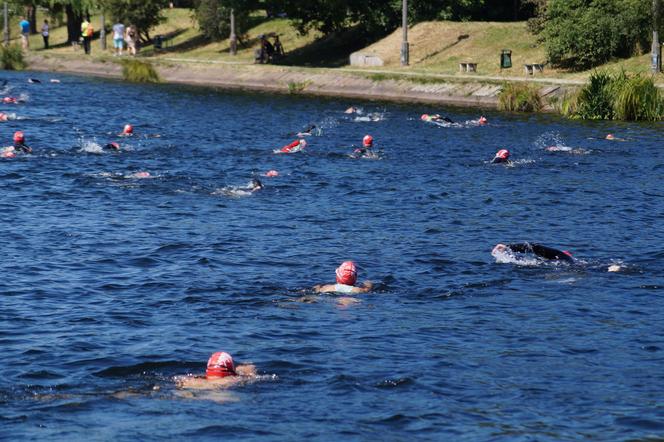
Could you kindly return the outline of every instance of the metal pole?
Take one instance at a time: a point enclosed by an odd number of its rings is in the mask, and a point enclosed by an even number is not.
[[[234,9],[230,9],[230,28],[231,26],[230,35],[230,54],[232,55],[236,55],[237,51],[237,36],[235,30],[235,24]]]
[[[10,36],[10,32],[8,22],[8,5],[6,1],[4,3],[4,33],[3,31],[4,44],[5,46],[9,45]]]
[[[653,73],[660,73],[662,65],[661,54],[661,46],[659,40],[658,34],[659,24],[659,0],[653,0],[653,37],[651,53],[651,68]]]
[[[401,48],[401,65],[406,67],[409,63],[409,48],[407,32],[408,32],[407,9],[407,0],[402,0],[402,18],[403,38]]]
[[[102,50],[106,50],[107,48],[106,36],[105,25],[105,15],[102,11],[101,18],[100,41]]]

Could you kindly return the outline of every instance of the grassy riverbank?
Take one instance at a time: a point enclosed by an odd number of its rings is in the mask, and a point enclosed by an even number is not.
[[[537,78],[553,80],[585,80],[594,71],[574,72],[554,69],[547,65],[542,75],[526,76],[523,67],[524,63],[544,63],[546,58],[544,46],[526,29],[526,22],[497,23],[493,22],[424,22],[409,28],[410,54],[411,66],[401,67],[398,59],[402,32],[398,30],[360,50],[380,56],[386,64],[378,70],[398,75],[415,74],[423,77],[442,74],[463,79],[469,77],[459,72],[458,63],[468,61],[478,63],[478,72],[470,77],[515,78]],[[229,55],[229,40],[213,42],[204,38],[198,29],[189,9],[165,9],[166,21],[150,32],[152,36],[161,35],[168,37],[162,51],[156,51],[151,44],[141,49],[140,55],[155,60],[181,63],[196,62],[253,64],[253,52],[260,34],[278,34],[286,50],[297,62],[296,66],[309,67],[333,67],[348,68],[349,45],[345,44],[343,36],[323,42],[316,40],[321,36],[314,33],[304,36],[299,35],[286,19],[269,19],[259,16],[254,17],[252,27],[245,31],[236,56]],[[80,48],[66,44],[66,27],[54,25],[51,30],[51,49],[44,52],[40,35],[31,35],[31,47],[34,54],[66,58],[85,57]],[[632,73],[649,71],[649,54],[623,60],[616,60],[600,68],[614,73],[623,70]],[[93,44],[92,59],[106,58],[112,55],[112,35],[107,34],[107,51],[101,51],[98,35]],[[502,49],[511,49],[513,68],[501,70],[499,66],[499,54]],[[100,26],[100,16],[94,16],[92,22],[97,30]],[[658,74],[656,81],[664,84],[664,75]],[[13,31],[19,26],[12,23]],[[18,34],[14,33],[14,37],[18,43]],[[107,21],[107,29],[113,24]],[[376,69],[358,68],[367,71]]]

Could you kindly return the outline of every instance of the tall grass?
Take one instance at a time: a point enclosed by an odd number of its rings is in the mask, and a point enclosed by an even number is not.
[[[9,46],[0,46],[0,65],[2,69],[9,70],[22,70],[26,68],[27,64],[24,58],[21,48],[17,45],[11,45]]]
[[[502,88],[499,94],[499,109],[508,111],[531,112],[535,112],[542,109],[542,100],[538,88],[532,85],[523,83],[505,83]]]
[[[152,64],[134,59],[129,59],[127,60],[122,60],[123,74],[123,78],[127,81],[139,83],[156,83],[160,82],[160,79]]]
[[[577,96],[569,100],[574,102],[574,106],[564,107],[560,110],[570,118],[593,119],[606,119],[657,121],[664,118],[664,94],[655,86],[653,78],[639,74],[629,75],[623,71],[614,75],[599,70],[591,75],[589,83],[581,89]]]

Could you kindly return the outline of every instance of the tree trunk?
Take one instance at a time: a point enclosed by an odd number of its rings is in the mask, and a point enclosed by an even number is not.
[[[82,18],[81,14],[75,11],[69,3],[65,8],[65,12],[67,17],[67,22],[68,42],[73,43],[78,43],[79,39],[81,35],[81,28]]]
[[[28,20],[30,24],[30,30],[32,34],[36,34],[37,32],[36,11],[36,6],[33,4],[31,4],[26,7],[26,14],[28,18]]]

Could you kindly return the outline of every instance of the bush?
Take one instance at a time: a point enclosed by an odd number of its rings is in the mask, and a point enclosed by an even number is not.
[[[656,121],[664,118],[664,95],[656,86],[652,77],[643,76],[639,74],[630,76],[623,72],[613,76],[605,72],[596,72],[591,75],[590,82],[580,91],[578,95],[566,101],[561,109],[562,113],[571,118],[594,119],[607,119]]]
[[[123,72],[123,78],[127,81],[139,83],[156,83],[160,82],[160,79],[152,64],[136,60],[122,60]]]
[[[24,70],[27,66],[21,48],[17,45],[11,45],[9,46],[0,46],[0,64],[2,68],[6,70]]]
[[[550,0],[547,5],[542,37],[546,45],[548,58],[553,65],[576,70],[587,69],[604,63],[615,57],[628,57],[634,54],[637,48],[645,48],[649,47],[651,28],[650,18],[652,15],[650,9],[651,0]]]
[[[505,83],[499,95],[499,106],[500,110],[527,112],[533,112],[541,110],[542,106],[541,96],[539,94],[539,89],[533,85],[522,83]]]

